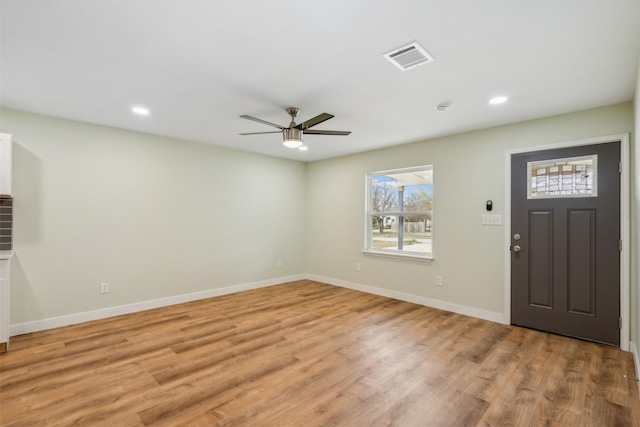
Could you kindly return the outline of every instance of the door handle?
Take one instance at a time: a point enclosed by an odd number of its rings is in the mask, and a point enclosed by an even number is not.
[[[514,247],[513,245],[513,251],[515,252],[519,252],[521,251],[521,247],[519,245],[515,245]]]

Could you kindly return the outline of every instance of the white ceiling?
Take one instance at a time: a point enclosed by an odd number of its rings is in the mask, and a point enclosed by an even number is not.
[[[627,1],[157,1],[1,1],[1,103],[4,107],[304,161],[311,161],[467,131],[628,101],[633,97],[640,50],[640,1]],[[351,136],[305,136],[308,152],[282,147],[280,134],[238,136],[240,132],[272,131],[276,129],[238,117],[243,113],[285,126],[290,121],[284,109],[292,105],[301,109],[298,123],[325,111],[336,116],[313,129],[352,130]],[[413,42],[419,42],[435,60],[404,73],[383,58],[383,54]],[[130,113],[134,104],[149,107],[152,114],[144,118]],[[509,96],[508,103],[491,107],[487,101],[496,94]],[[435,112],[434,107],[442,102],[452,105],[446,113]]]

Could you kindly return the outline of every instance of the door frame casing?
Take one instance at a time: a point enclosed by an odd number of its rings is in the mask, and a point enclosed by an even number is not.
[[[606,143],[611,142],[620,142],[621,167],[620,182],[620,234],[622,242],[620,257],[620,315],[621,319],[620,338],[620,348],[624,351],[629,351],[630,311],[630,296],[629,291],[630,283],[630,169],[629,133],[619,134],[544,145],[505,151],[505,208],[504,217],[505,267],[504,276],[505,280],[504,323],[511,324],[511,253],[510,249],[511,241],[511,159],[513,155],[553,149],[557,149]]]

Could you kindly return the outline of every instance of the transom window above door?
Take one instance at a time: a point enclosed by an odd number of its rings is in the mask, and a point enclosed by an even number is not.
[[[597,155],[590,155],[581,157],[545,160],[543,161],[527,162],[527,177],[528,199],[587,197],[597,197]]]

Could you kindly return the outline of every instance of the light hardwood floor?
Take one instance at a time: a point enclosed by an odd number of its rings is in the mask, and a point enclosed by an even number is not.
[[[0,356],[0,424],[4,426],[77,425],[118,427],[127,426],[505,426],[640,426],[640,404],[636,382],[624,378],[623,374],[634,375],[632,356],[615,348],[496,323],[310,281],[300,281],[11,338],[11,352]]]

